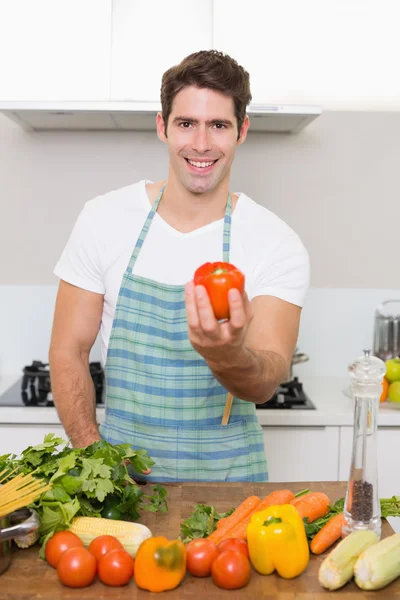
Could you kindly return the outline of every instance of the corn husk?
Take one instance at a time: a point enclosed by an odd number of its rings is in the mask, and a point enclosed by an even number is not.
[[[384,587],[400,576],[400,534],[393,534],[371,547],[361,554],[356,563],[354,569],[355,580],[357,585],[364,590],[377,590]]]

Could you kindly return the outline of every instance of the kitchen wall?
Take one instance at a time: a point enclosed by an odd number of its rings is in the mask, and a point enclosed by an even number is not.
[[[232,189],[246,193],[281,216],[298,232],[310,253],[312,270],[311,287],[303,313],[299,345],[311,358],[310,362],[297,367],[298,374],[345,375],[346,364],[365,347],[371,347],[373,314],[377,303],[389,297],[400,297],[400,277],[397,264],[400,214],[398,167],[400,128],[400,113],[326,112],[304,131],[296,135],[249,134],[246,143],[238,149],[232,180]],[[52,271],[84,201],[142,178],[156,180],[165,177],[168,162],[166,148],[157,139],[155,133],[117,132],[57,132],[27,133],[0,114],[0,373],[14,372],[33,359],[46,360],[57,282]]]

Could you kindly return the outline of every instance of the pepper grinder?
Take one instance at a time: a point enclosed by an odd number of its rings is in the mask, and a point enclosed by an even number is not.
[[[370,350],[364,350],[364,356],[358,358],[347,367],[350,373],[352,393],[354,400],[354,417],[351,465],[344,506],[344,516],[342,532],[343,537],[356,530],[373,530],[380,540],[381,535],[381,513],[378,489],[377,454],[377,420],[379,401],[382,391],[382,383],[386,370],[385,362],[371,354]]]

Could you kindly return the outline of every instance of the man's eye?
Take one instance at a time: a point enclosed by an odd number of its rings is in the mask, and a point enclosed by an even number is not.
[[[192,124],[189,122],[181,122],[180,125],[180,127],[187,128],[189,128]]]
[[[226,125],[222,123],[215,123],[214,125],[216,129],[225,129],[226,127]]]

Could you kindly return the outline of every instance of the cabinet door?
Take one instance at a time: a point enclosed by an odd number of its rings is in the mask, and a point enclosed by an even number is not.
[[[64,428],[60,425],[38,425],[16,424],[14,425],[0,425],[0,455],[12,453],[18,455],[25,449],[30,446],[34,446],[43,442],[45,436],[49,433],[53,433],[57,436],[62,438],[67,441],[67,437]]]
[[[242,2],[238,0],[214,0],[213,21],[213,40],[215,48],[231,54],[250,72],[253,103],[290,103],[321,104],[325,107],[366,108],[400,105],[400,80],[395,74],[398,70],[398,58],[400,54],[400,37],[398,33],[398,0],[323,0],[247,0],[244,15]]]
[[[159,101],[162,74],[169,68],[178,63],[187,55],[193,52],[211,48],[212,42],[212,0],[169,0],[113,0],[113,26],[111,63],[111,96],[113,100],[152,101]]]
[[[396,460],[400,446],[400,427],[378,427],[377,443],[378,465],[378,475],[379,497],[389,497],[393,495],[400,495],[400,471],[398,468]],[[353,431],[353,427],[340,427],[340,450],[339,473],[339,478],[342,482],[348,480],[350,467],[352,449]]]
[[[108,100],[110,83],[111,19],[112,0],[1,0],[0,5],[0,100],[21,101],[55,101]]]
[[[323,481],[336,481],[338,477],[339,451],[339,427],[301,427],[294,426],[292,427],[263,427],[264,441],[268,463],[269,481],[276,482]]]

